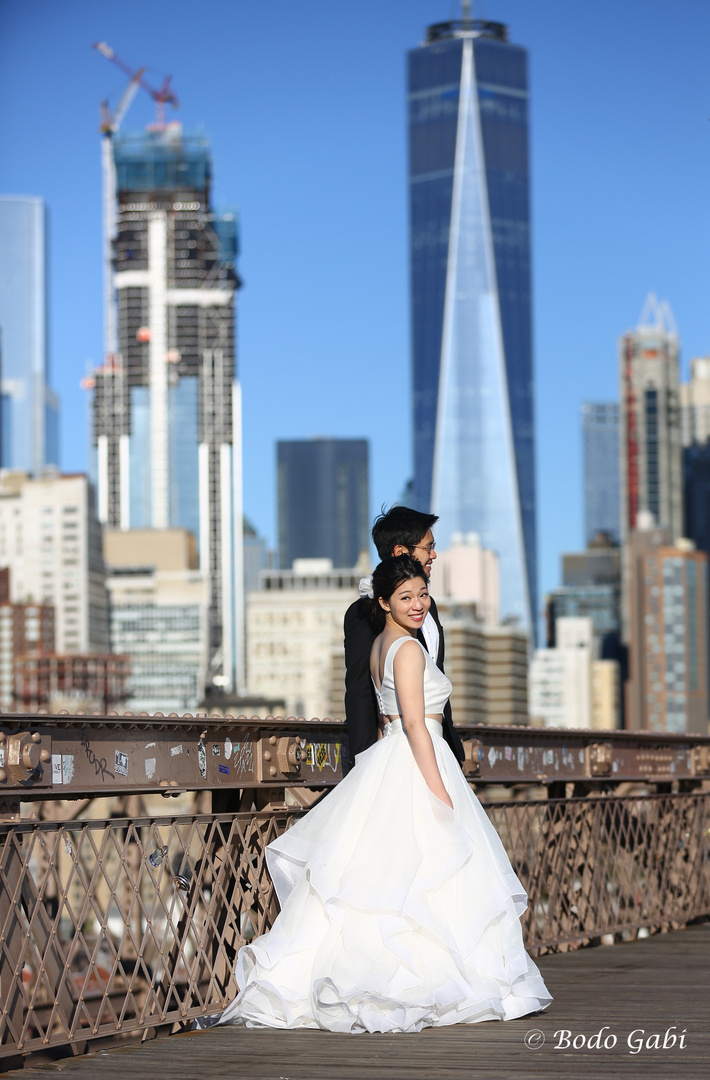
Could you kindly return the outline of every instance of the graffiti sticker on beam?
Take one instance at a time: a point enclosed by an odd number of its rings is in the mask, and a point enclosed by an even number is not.
[[[306,764],[318,769],[321,773],[326,766],[331,769],[334,773],[337,772],[340,756],[340,743],[308,743],[306,747]]]

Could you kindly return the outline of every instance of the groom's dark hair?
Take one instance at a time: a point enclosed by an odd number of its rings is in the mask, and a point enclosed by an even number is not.
[[[373,524],[372,539],[381,560],[390,558],[396,545],[403,545],[411,553],[438,519],[437,515],[425,513],[398,505],[385,512],[384,508]]]

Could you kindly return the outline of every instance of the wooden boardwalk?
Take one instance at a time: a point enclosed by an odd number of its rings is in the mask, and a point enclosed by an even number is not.
[[[562,1077],[578,1080],[623,1080],[630,1076],[670,1080],[708,1080],[710,1068],[710,923],[705,924],[631,944],[596,948],[541,958],[539,965],[555,1000],[546,1013],[503,1024],[493,1023],[425,1031],[414,1036],[340,1035],[317,1031],[290,1032],[220,1028],[174,1036],[138,1046],[99,1051],[85,1057],[41,1065],[28,1061],[23,1070],[4,1074],[8,1077],[35,1077],[50,1080],[264,1080],[514,1080]],[[604,1024],[608,1048],[573,1047],[572,1040],[590,1039]]]

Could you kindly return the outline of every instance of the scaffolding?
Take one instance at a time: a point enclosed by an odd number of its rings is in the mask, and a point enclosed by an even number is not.
[[[241,506],[236,506],[236,470],[241,468],[241,445],[235,447],[233,404],[235,392],[234,297],[240,283],[237,273],[238,223],[236,212],[214,213],[211,203],[211,161],[209,141],[203,134],[185,134],[178,122],[139,133],[116,135],[113,142],[116,184],[116,229],[112,247],[113,286],[117,302],[117,349],[93,374],[93,439],[97,452],[99,517],[110,528],[186,526],[197,534],[201,568],[210,581],[210,669],[233,685],[230,656],[234,650],[233,611],[239,604],[235,592],[241,531],[233,523],[241,521]],[[196,521],[184,518],[190,502]],[[199,502],[199,527],[195,504]]]

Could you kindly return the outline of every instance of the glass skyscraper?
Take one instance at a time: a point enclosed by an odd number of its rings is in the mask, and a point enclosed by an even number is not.
[[[696,444],[683,448],[683,494],[684,524],[683,535],[693,541],[698,549],[710,555],[710,441],[700,445]]]
[[[362,439],[311,439],[277,442],[279,566],[283,570],[289,570],[296,558],[330,558],[335,568],[350,568],[355,565],[361,552],[369,547],[368,442]]]
[[[0,196],[0,371],[1,381],[0,442],[0,466],[39,475],[45,464],[58,465],[58,399],[48,385],[46,291],[46,218],[44,201],[38,197],[16,196]]]
[[[620,482],[619,406],[614,402],[584,402],[581,407],[581,418],[583,442],[584,510],[585,543],[592,541],[597,533],[606,532],[616,544],[620,542]]]
[[[413,363],[414,503],[439,515],[436,541],[445,548],[455,532],[477,532],[483,546],[497,551],[501,570],[501,614],[532,630],[536,608],[536,536],[529,204],[527,55],[524,49],[509,43],[504,25],[466,18],[429,27],[426,43],[409,53],[409,165]]]

